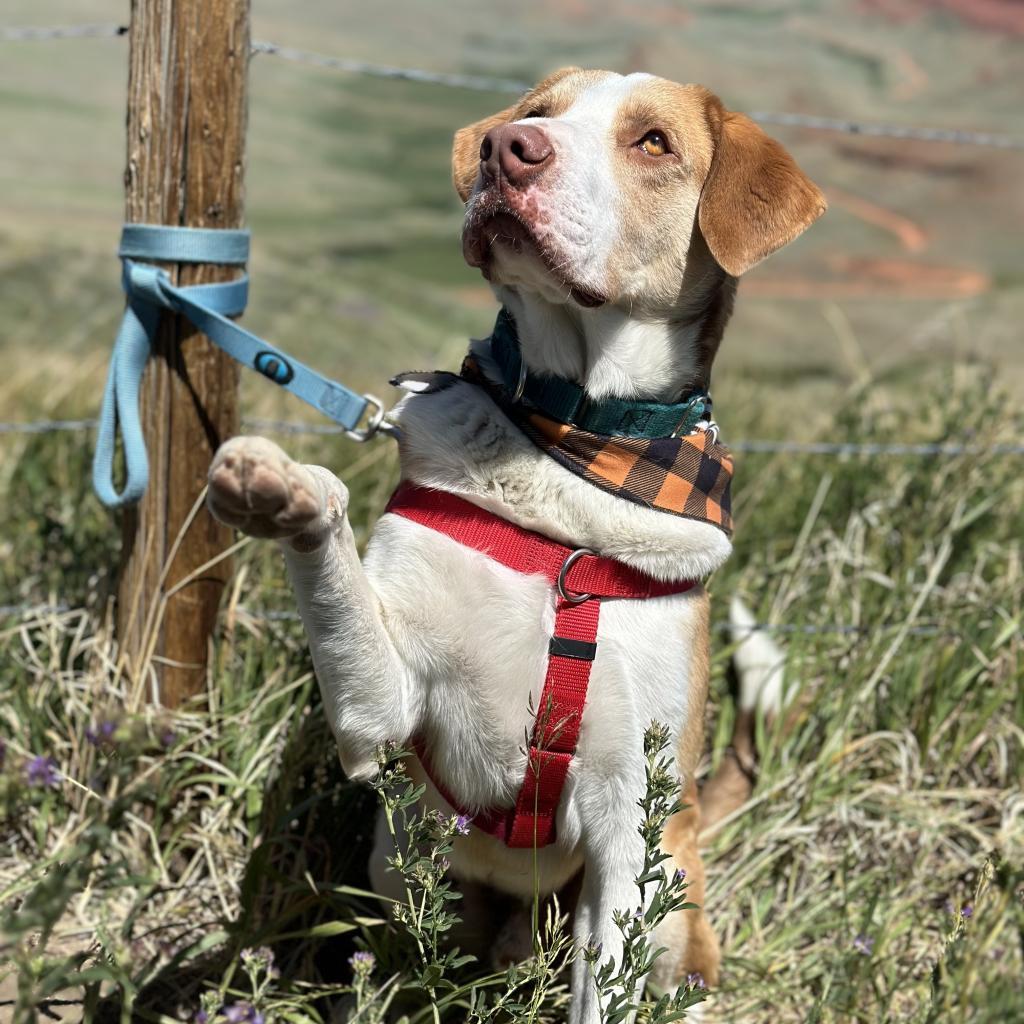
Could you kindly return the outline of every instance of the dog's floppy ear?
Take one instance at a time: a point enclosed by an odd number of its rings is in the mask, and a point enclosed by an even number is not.
[[[532,103],[561,79],[581,69],[571,66],[557,70],[546,77],[515,104],[500,112],[461,129],[455,133],[452,154],[452,175],[455,188],[463,202],[467,201],[472,191],[478,171],[480,146],[486,134],[494,128],[511,121],[519,107],[528,112]]]
[[[716,98],[710,98],[706,110],[714,144],[712,164],[702,190],[698,211],[699,228],[717,262],[729,275],[738,276],[798,236],[825,211],[827,204],[823,194],[800,169],[785,149],[761,130],[751,119],[741,114],[725,110]]]
[[[480,163],[480,149],[482,141],[489,131],[511,120],[514,111],[518,108],[518,103],[506,109],[459,130],[455,133],[452,154],[452,175],[455,188],[463,202],[467,201],[475,183]]]

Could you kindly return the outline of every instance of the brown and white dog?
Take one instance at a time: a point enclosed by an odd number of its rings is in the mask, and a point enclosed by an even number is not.
[[[594,401],[611,397],[668,402],[707,384],[741,274],[805,230],[825,209],[823,197],[780,145],[705,89],[652,77],[568,68],[553,74],[511,107],[455,134],[454,184],[466,207],[462,246],[469,265],[479,267],[518,326],[521,351],[530,371],[574,380]],[[511,806],[525,775],[524,739],[538,702],[555,612],[552,588],[544,577],[520,574],[441,534],[398,515],[383,515],[361,564],[346,517],[348,491],[328,469],[297,464],[265,438],[239,437],[221,447],[210,470],[209,506],[216,517],[252,535],[280,540],[307,632],[325,706],[346,773],[357,780],[373,775],[377,743],[421,738],[430,746],[435,778],[466,807]],[[663,846],[688,873],[690,898],[703,905],[704,876],[697,846],[702,814],[715,821],[747,798],[750,785],[733,761],[707,786],[699,809],[695,784],[708,682],[708,597],[698,588],[653,600],[606,602],[576,754],[558,809],[556,842],[537,851],[511,848],[477,830],[454,846],[450,870],[466,889],[468,917],[487,912],[468,901],[486,885],[525,901],[563,887],[583,869],[573,929],[579,943],[600,942],[605,958],[622,950],[612,911],[633,906],[643,850],[636,807],[644,788],[642,735],[652,719],[671,725],[686,809],[669,822]],[[392,415],[399,432],[402,479],[454,494],[563,544],[591,549],[661,579],[701,579],[721,565],[732,550],[728,536],[713,525],[623,500],[570,473],[528,440],[482,388],[462,379],[441,391],[407,395]],[[655,939],[668,948],[653,972],[663,986],[696,971],[712,986],[718,976],[719,946],[702,909],[669,917]],[[751,638],[739,648],[748,723],[756,690],[768,710],[778,705],[778,678],[764,641]],[[596,1022],[600,1013],[585,964],[576,960],[571,1020]],[[380,830],[370,874],[381,891],[394,888],[383,864],[387,839]],[[485,375],[494,372],[485,341],[472,349]],[[424,800],[446,814],[452,810],[431,783]],[[744,732],[739,760],[753,755]]]

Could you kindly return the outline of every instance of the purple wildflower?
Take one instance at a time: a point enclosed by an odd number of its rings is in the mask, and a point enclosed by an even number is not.
[[[706,985],[705,980],[700,972],[692,972],[687,975],[686,984],[687,987],[693,989],[706,989]]]
[[[356,951],[350,957],[348,962],[353,971],[359,975],[369,975],[374,969],[376,962],[374,955],[367,951]]]
[[[2,737],[0,737],[0,770],[2,770],[4,766],[6,755],[6,743]]]
[[[53,787],[59,786],[60,780],[60,775],[56,767],[56,763],[51,757],[40,755],[31,759],[26,766],[26,774],[29,784],[34,786]]]
[[[862,933],[855,937],[852,944],[855,951],[866,956],[870,956],[872,952],[874,943],[874,939]]]
[[[973,915],[973,906],[970,904],[963,904],[958,911],[956,907],[950,899],[946,899],[943,904],[944,911],[951,915],[958,915],[965,919],[970,919]]]
[[[454,825],[455,831],[458,835],[468,836],[470,833],[470,816],[463,814],[461,814],[456,817]]]
[[[678,868],[675,872],[674,878],[676,882],[680,883],[684,881],[687,875],[686,869],[682,868]]]
[[[177,741],[177,733],[169,726],[161,730],[159,737],[160,744],[165,748],[171,747]]]
[[[200,1009],[193,1017],[194,1024],[208,1024],[209,1017],[205,1010]]]
[[[110,741],[117,727],[117,723],[110,720],[104,720],[91,727],[87,728],[85,732],[85,736],[88,742],[95,746],[99,746],[103,743]]]
[[[223,1008],[223,1015],[228,1024],[245,1024],[253,1021],[256,1014],[254,1007],[250,1004],[246,1002],[237,1002]]]

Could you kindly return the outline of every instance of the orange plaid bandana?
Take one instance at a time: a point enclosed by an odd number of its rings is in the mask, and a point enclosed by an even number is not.
[[[501,391],[485,378],[472,355],[463,362],[462,377],[484,388],[533,443],[564,467],[606,491],[646,507],[712,524],[731,535],[733,527],[730,495],[733,461],[728,449],[713,439],[711,432],[699,429],[688,435],[677,437],[647,438],[601,435],[553,420],[520,403],[503,403]]]

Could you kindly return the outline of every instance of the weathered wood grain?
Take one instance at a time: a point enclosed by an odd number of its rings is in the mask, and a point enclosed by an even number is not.
[[[238,366],[180,317],[166,316],[142,385],[141,412],[150,464],[149,487],[141,503],[126,514],[118,609],[119,638],[130,673],[151,673],[160,703],[173,707],[204,690],[209,643],[230,565],[225,559],[167,598],[168,591],[227,548],[231,533],[201,508],[178,540],[202,489],[213,451],[238,429]],[[127,128],[126,221],[186,226],[234,228],[243,225],[250,0],[132,0]],[[176,282],[184,285],[229,280],[238,269],[206,265],[170,265],[166,268]]]

